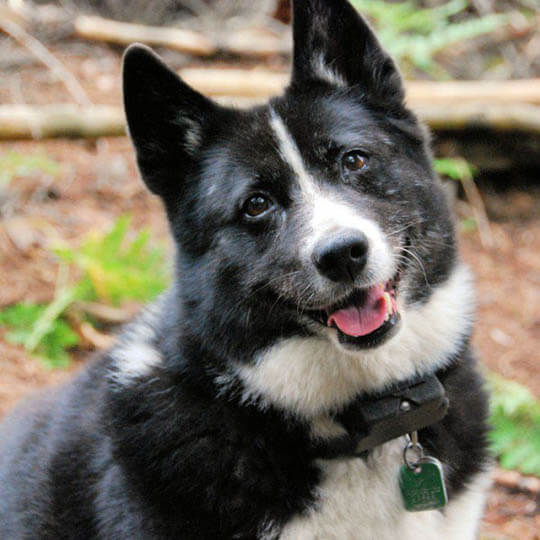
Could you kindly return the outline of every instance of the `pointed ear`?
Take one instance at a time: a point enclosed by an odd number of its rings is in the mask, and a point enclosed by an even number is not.
[[[401,105],[405,96],[400,74],[394,62],[381,46],[368,24],[347,0],[294,0],[293,11],[293,26],[294,52],[292,86],[320,80],[339,86],[348,87],[357,86],[367,98],[385,105]]]
[[[155,193],[162,195],[178,186],[182,178],[192,165],[201,140],[204,127],[217,107],[209,100],[184,83],[176,73],[169,69],[153,51],[146,46],[134,44],[125,51],[123,62],[123,84],[124,104],[129,133],[136,151],[138,165],[142,176],[148,187]]]

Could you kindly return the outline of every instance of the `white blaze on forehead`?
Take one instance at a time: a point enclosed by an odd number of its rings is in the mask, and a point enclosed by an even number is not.
[[[289,164],[296,176],[302,191],[305,196],[314,196],[318,189],[310,175],[306,169],[302,157],[294,140],[279,116],[273,109],[270,109],[270,124],[276,135],[279,145],[281,155],[285,162]]]
[[[360,231],[367,237],[370,247],[370,253],[365,275],[370,279],[376,281],[386,281],[391,278],[395,271],[390,248],[381,229],[376,222],[361,215],[360,210],[330,194],[323,191],[308,172],[296,143],[280,117],[274,110],[270,108],[270,125],[274,131],[279,144],[280,153],[283,159],[291,168],[295,174],[301,191],[304,204],[310,208],[310,219],[302,247],[303,257],[309,257],[319,240],[334,233],[338,233],[340,229],[352,229]]]

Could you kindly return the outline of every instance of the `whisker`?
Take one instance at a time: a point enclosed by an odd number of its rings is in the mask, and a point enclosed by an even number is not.
[[[399,229],[393,230],[387,233],[387,236],[394,236],[407,229],[413,226],[418,225],[426,221],[424,220],[426,219],[421,219],[415,222],[410,222]]]
[[[407,253],[409,255],[415,260],[423,274],[427,286],[430,286],[430,284],[426,274],[425,267],[423,263],[417,254],[416,254],[411,250],[402,246],[402,247],[398,248],[403,252]]]
[[[269,286],[276,281],[284,280],[289,278],[292,277],[297,274],[301,274],[302,270],[295,270],[290,272],[283,275],[277,276],[262,284],[258,287],[254,289],[251,291],[251,295],[252,295],[260,291]]]

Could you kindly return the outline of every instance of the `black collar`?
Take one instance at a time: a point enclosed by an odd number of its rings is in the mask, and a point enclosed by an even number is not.
[[[337,438],[316,442],[314,446],[314,456],[326,459],[345,457],[364,457],[374,448],[388,441],[436,423],[445,416],[449,403],[443,386],[434,374],[396,384],[386,392],[359,398],[332,419],[345,428],[346,434]]]

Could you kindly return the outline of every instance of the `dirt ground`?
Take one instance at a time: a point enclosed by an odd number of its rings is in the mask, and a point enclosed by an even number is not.
[[[59,177],[51,178],[38,174],[14,179],[9,187],[0,191],[0,308],[23,300],[44,302],[53,297],[59,263],[49,249],[60,241],[75,245],[91,230],[106,230],[120,214],[132,214],[134,227],[149,226],[158,241],[167,242],[167,229],[158,200],[147,193],[137,175],[129,141],[125,138],[94,141],[68,140],[2,143],[0,155],[10,150],[26,154],[45,153],[62,165]],[[491,221],[494,248],[484,248],[476,232],[462,233],[460,238],[463,257],[472,267],[477,279],[478,301],[476,334],[474,340],[484,365],[496,372],[525,384],[540,398],[540,366],[538,349],[540,344],[540,194],[537,187],[526,191],[508,191],[504,193],[484,193]],[[71,100],[60,81],[19,48],[3,43],[0,67],[7,75],[0,78],[0,103],[51,103]],[[91,48],[78,42],[68,42],[54,51],[80,80],[94,104],[120,104],[120,55],[118,50],[99,46]],[[18,399],[43,386],[64,381],[83,365],[88,355],[86,351],[76,352],[71,367],[65,371],[49,371],[19,348],[0,339],[0,414],[7,412]],[[495,486],[491,493],[483,527],[486,538],[531,540],[540,538],[540,518],[538,514],[538,501],[532,494]],[[170,56],[177,67],[186,61],[182,56]],[[7,65],[5,53],[11,46],[11,67]]]

